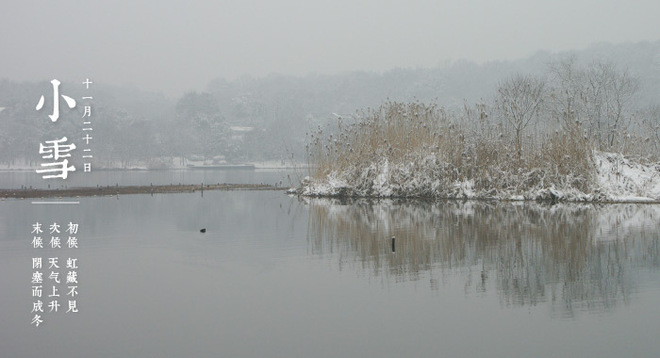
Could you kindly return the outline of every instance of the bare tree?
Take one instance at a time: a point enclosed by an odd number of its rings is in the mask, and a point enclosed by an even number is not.
[[[644,140],[646,142],[650,142],[653,146],[653,154],[656,158],[660,152],[660,105],[654,105],[640,113],[640,117],[643,118],[641,125],[641,130],[645,133]]]
[[[519,159],[522,159],[522,138],[524,130],[537,115],[541,108],[544,98],[545,81],[539,78],[518,74],[506,80],[499,85],[496,100],[497,109],[500,115],[512,126],[515,133],[515,148]]]
[[[562,61],[549,63],[549,67],[552,80],[549,99],[546,103],[546,107],[552,118],[559,120],[561,125],[566,129],[573,128],[579,121],[579,116],[582,111],[580,98],[582,97],[583,88],[583,73],[576,67],[576,57],[571,57]]]
[[[602,62],[595,62],[586,67],[580,68],[575,65],[575,59],[571,58],[562,62],[551,64],[550,68],[555,81],[555,85],[552,90],[552,99],[551,112],[555,117],[564,119],[564,126],[583,125],[586,133],[601,150],[610,150],[617,144],[617,140],[626,130],[630,121],[630,105],[639,87],[639,81],[626,71],[619,71],[612,63]]]
[[[616,138],[628,127],[625,118],[628,105],[638,89],[638,80],[631,77],[627,71],[618,71],[612,63],[594,62],[585,71],[585,84],[583,96],[587,118],[589,122],[592,135],[596,137],[600,150],[613,148]]]

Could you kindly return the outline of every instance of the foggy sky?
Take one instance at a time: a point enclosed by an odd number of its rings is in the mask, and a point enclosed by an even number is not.
[[[55,78],[65,81],[81,81],[88,77],[97,82],[126,84],[175,96],[190,90],[203,90],[211,78],[235,79],[245,74],[258,77],[273,73],[299,75],[336,73],[356,70],[383,71],[399,67],[433,67],[451,60],[465,59],[481,63],[489,61],[522,58],[541,50],[552,52],[583,48],[597,42],[660,41],[660,0],[564,0],[542,1],[516,0],[407,0],[403,1],[349,0],[316,1],[312,0],[150,1],[48,1],[4,0],[0,6],[0,77],[13,80],[46,81]]]

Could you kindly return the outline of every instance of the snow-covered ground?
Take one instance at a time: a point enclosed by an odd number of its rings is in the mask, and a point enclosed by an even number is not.
[[[646,164],[637,163],[625,158],[621,154],[607,153],[595,153],[594,158],[597,170],[597,189],[609,200],[626,202],[633,201],[660,201],[660,164]]]
[[[471,199],[530,200],[542,199],[560,201],[603,202],[660,202],[660,164],[645,164],[633,161],[620,154],[594,151],[593,156],[593,181],[588,192],[581,191],[567,184],[560,187],[553,185],[546,186],[539,184],[522,189],[513,187],[502,189],[489,188],[476,190],[473,179],[449,182],[440,178],[432,167],[412,163],[394,165],[385,159],[360,170],[356,173],[354,168],[349,172],[332,172],[324,178],[305,178],[298,192],[306,196],[325,196],[334,197],[347,196],[387,198],[392,197],[425,197]],[[428,161],[429,165],[433,165],[433,161]]]

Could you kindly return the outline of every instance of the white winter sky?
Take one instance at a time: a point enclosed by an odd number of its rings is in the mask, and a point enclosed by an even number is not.
[[[660,40],[660,0],[561,0],[541,1],[519,0],[411,0],[399,1],[377,0],[286,0],[274,1],[256,0],[120,1],[104,0],[58,1],[3,0],[0,6],[0,78],[22,81],[57,79],[75,81],[88,77],[94,81],[121,85],[126,84],[176,97],[189,90],[203,90],[211,79],[222,77],[231,80],[247,74],[257,78],[274,73],[291,75],[332,74],[348,71],[384,71],[395,68],[433,67],[451,60],[463,59],[479,63],[522,58],[541,50],[553,52],[585,48],[594,43],[605,42],[617,43]]]

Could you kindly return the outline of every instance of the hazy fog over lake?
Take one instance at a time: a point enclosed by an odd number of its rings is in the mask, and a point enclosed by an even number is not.
[[[607,42],[616,43],[660,40],[656,16],[660,11],[660,2],[651,0],[623,2],[578,0],[574,1],[532,2],[517,0],[494,2],[484,0],[450,1],[303,1],[298,0],[268,1],[142,1],[138,2],[96,1],[10,1],[3,2],[0,14],[0,77],[16,81],[44,81],[55,77],[64,81],[75,81],[89,77],[100,83],[123,85],[131,84],[138,88],[177,97],[188,90],[202,91],[213,78],[237,79],[244,75],[259,77],[274,73],[289,75],[334,74],[350,71],[384,71],[396,68],[434,67],[463,59],[478,63],[527,57],[539,51],[553,52],[584,48],[594,43]]]
[[[506,0],[310,1],[172,1],[32,1],[2,0],[0,10],[0,195],[0,357],[228,356],[233,357],[466,357],[499,356],[656,357],[660,347],[660,206],[660,139],[660,1],[567,0],[539,1]],[[215,183],[270,184],[276,190],[187,190],[179,193],[119,194],[123,186],[193,185],[207,188]],[[71,177],[46,179],[43,167],[55,165]],[[51,201],[24,200],[37,189],[50,189]],[[68,198],[64,190],[80,186],[92,197]],[[360,195],[372,198],[310,198],[303,195]],[[50,108],[62,110],[56,124],[49,117]],[[298,195],[279,189],[299,186]],[[59,257],[62,267],[45,266]],[[629,200],[635,204],[602,204]]]

